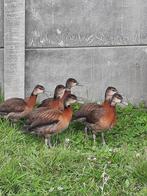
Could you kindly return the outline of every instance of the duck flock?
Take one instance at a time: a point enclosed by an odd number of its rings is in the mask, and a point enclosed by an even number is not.
[[[1,118],[9,119],[13,122],[17,122],[21,119],[26,119],[24,127],[24,131],[36,134],[45,138],[45,144],[51,147],[51,141],[50,139],[53,134],[59,133],[68,128],[71,121],[80,120],[85,126],[85,133],[87,137],[87,131],[90,130],[92,131],[94,143],[96,142],[96,134],[101,131],[103,145],[105,143],[104,136],[104,132],[112,128],[116,123],[116,109],[115,107],[117,103],[123,103],[123,97],[119,94],[117,89],[114,87],[108,87],[105,92],[104,102],[100,104],[95,103],[91,103],[83,104],[78,111],[73,114],[72,110],[71,105],[78,101],[77,96],[71,93],[71,89],[75,86],[81,86],[74,78],[70,78],[66,80],[66,85],[57,85],[55,89],[53,98],[48,98],[44,100],[36,107],[37,96],[42,93],[45,93],[45,88],[41,85],[36,85],[31,94],[30,97],[26,97],[25,99],[19,98],[11,98],[7,100],[0,104],[0,114]]]

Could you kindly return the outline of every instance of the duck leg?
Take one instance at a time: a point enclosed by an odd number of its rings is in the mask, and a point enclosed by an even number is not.
[[[52,148],[51,140],[50,136],[46,137],[45,138],[45,145],[49,147],[50,148]]]
[[[86,125],[84,129],[85,135],[85,137],[88,138],[88,127]]]
[[[93,136],[94,146],[96,142],[96,135],[97,134],[93,133]]]
[[[104,137],[104,132],[101,132],[102,142],[103,145],[107,145],[106,144]]]

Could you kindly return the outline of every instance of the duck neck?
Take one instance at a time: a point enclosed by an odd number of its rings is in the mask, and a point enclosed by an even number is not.
[[[66,84],[66,90],[72,91],[71,90],[71,85],[67,83]]]
[[[67,86],[65,91],[71,92],[71,86],[69,89]]]
[[[71,121],[73,113],[72,109],[70,105],[66,106],[65,105],[64,111],[64,115],[69,122]]]
[[[54,95],[53,99],[55,100],[59,98],[56,94],[55,92]]]
[[[104,104],[109,104],[110,102],[110,101],[105,99],[103,103]]]
[[[114,108],[116,107],[116,101],[115,103],[112,99],[110,102],[110,106]]]
[[[30,108],[33,108],[35,106],[37,98],[37,95],[34,95],[32,92],[31,95],[29,98],[27,102],[27,106]]]
[[[67,99],[64,99],[64,108],[70,108],[70,104]]]
[[[65,90],[65,91],[61,99],[61,101],[63,101],[64,102],[66,98],[70,93],[71,95],[71,90]]]
[[[110,104],[110,99],[106,99],[106,97],[103,103],[103,105],[110,105],[111,103]]]

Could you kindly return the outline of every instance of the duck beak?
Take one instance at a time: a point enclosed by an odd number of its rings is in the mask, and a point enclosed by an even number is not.
[[[124,101],[122,101],[121,104],[125,106],[128,106],[128,103]]]
[[[124,106],[128,106],[129,102],[129,98],[128,100],[127,96],[120,92],[117,92],[123,96],[123,99],[120,104]]]
[[[83,85],[79,83],[78,82],[76,86],[85,86]]]

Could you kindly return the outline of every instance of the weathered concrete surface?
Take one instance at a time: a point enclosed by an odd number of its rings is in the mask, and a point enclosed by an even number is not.
[[[119,45],[130,45],[147,44],[147,0],[74,0],[70,1],[64,0],[45,0],[41,1],[33,0],[26,0],[26,47],[74,47],[78,46]]]
[[[4,95],[5,99],[9,98],[10,97],[24,97],[24,86],[25,70],[24,72],[25,66],[25,1],[23,0],[4,0],[4,30],[5,34],[4,39]]]
[[[89,100],[102,100],[103,98],[105,89],[110,85],[115,86],[122,93],[133,103],[138,103],[142,101],[147,101],[147,82],[146,78],[147,74],[147,47],[112,47],[108,48],[104,47],[98,48],[71,49],[42,49],[26,50],[26,84],[27,94],[31,92],[32,88],[38,83],[45,85],[47,89],[53,91],[53,89],[58,83],[64,84],[68,77],[74,77],[85,86],[83,87],[76,87],[75,91],[77,95],[84,97]]]
[[[3,49],[0,49],[0,90],[3,90],[3,78],[4,68],[3,55]]]
[[[4,4],[3,0],[0,0],[0,48],[3,47],[3,39],[4,27],[3,29],[4,22],[3,24],[4,21],[4,17],[3,19],[4,13]]]

